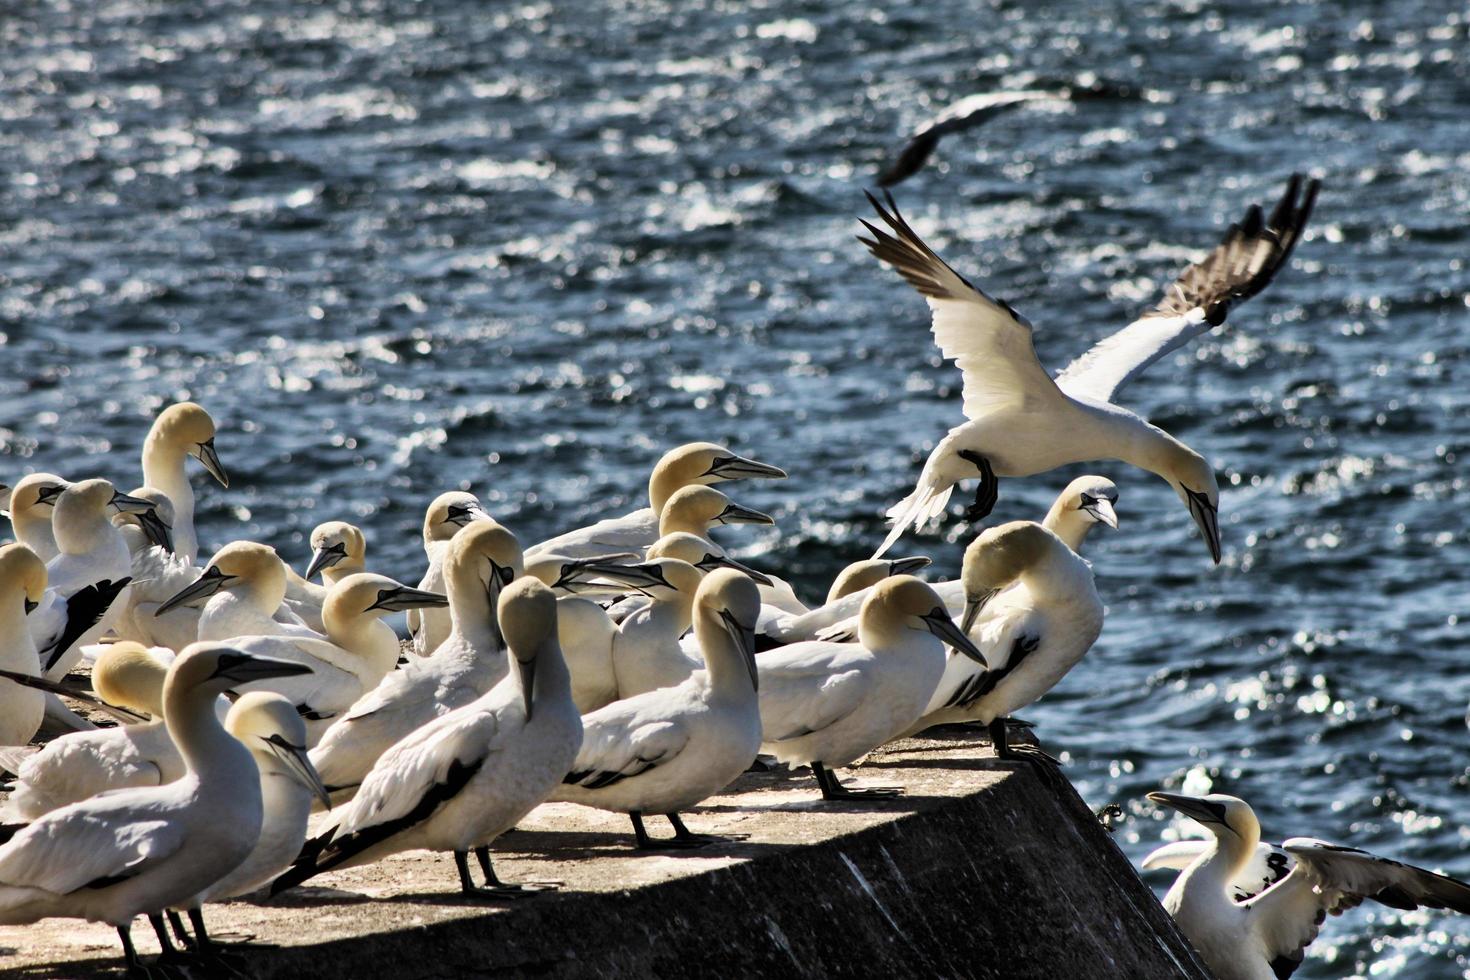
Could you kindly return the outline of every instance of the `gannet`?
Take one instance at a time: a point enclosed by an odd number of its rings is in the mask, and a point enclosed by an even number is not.
[[[153,516],[124,514],[114,518],[130,550],[132,578],[129,601],[113,626],[119,638],[133,640],[147,646],[164,646],[176,652],[196,640],[199,610],[191,607],[176,608],[160,618],[156,612],[163,602],[196,580],[200,570],[173,552],[171,540],[173,508],[166,495],[154,488],[141,487],[129,494],[154,504]]]
[[[16,541],[26,545],[45,562],[49,562],[59,553],[52,529],[53,508],[57,497],[68,485],[67,481],[53,473],[31,473],[21,478],[11,490],[8,507],[9,515]]]
[[[214,421],[206,410],[193,402],[181,402],[164,409],[155,420],[144,442],[141,461],[144,484],[162,491],[172,503],[174,512],[173,526],[174,552],[184,560],[193,564],[198,554],[198,540],[195,528],[195,498],[184,463],[189,456],[195,457],[221,486],[229,487],[229,478],[221,463],[214,444],[216,429]]]
[[[673,558],[689,563],[702,572],[707,573],[717,568],[729,568],[743,573],[759,585],[773,585],[771,577],[731,557],[718,547],[713,547],[706,537],[686,531],[674,531],[660,537],[647,549],[646,558],[650,561],[661,558]]]
[[[128,510],[141,511],[153,508],[151,503],[119,492],[107,480],[95,479],[69,485],[56,497],[52,525],[60,553],[47,564],[48,588],[46,604],[32,615],[29,626],[41,653],[43,675],[56,681],[80,659],[80,646],[94,641],[109,629],[128,604],[132,561],[122,532],[109,521],[110,514]]]
[[[496,611],[500,594],[521,571],[522,553],[514,534],[494,521],[477,521],[461,529],[452,539],[442,564],[453,628],[444,642],[426,658],[413,658],[401,669],[391,671],[324,732],[310,755],[325,783],[336,793],[357,787],[384,751],[422,725],[479,697],[498,683],[509,669]]]
[[[658,689],[616,702],[583,717],[583,745],[554,798],[630,815],[639,848],[703,846],[720,838],[690,833],[678,815],[736,779],[754,760],[761,742],[761,718],[756,694],[758,684],[754,650],[754,627],[760,604],[757,588],[747,576],[727,568],[709,572],[695,594],[693,619],[706,667],[676,686]],[[654,841],[645,833],[643,814],[665,813],[675,831],[675,838]]]
[[[47,579],[45,563],[24,543],[0,545],[0,668],[31,676],[40,675],[39,653],[26,623],[27,614],[45,597]],[[46,708],[46,697],[41,691],[0,678],[0,746],[19,746],[27,744],[39,731]]]
[[[302,663],[310,667],[308,673],[259,685],[254,689],[273,690],[290,697],[307,722],[309,744],[315,745],[332,722],[378,685],[398,661],[400,647],[397,635],[380,618],[396,611],[448,606],[446,596],[404,586],[388,577],[370,573],[358,573],[332,586],[322,613],[327,632],[325,639],[291,635],[262,635],[233,637],[231,644],[249,654]]]
[[[1164,906],[1218,980],[1274,980],[1292,975],[1328,913],[1337,914],[1369,898],[1394,908],[1412,910],[1424,906],[1470,913],[1470,884],[1359,850],[1309,838],[1288,838],[1281,847],[1295,860],[1292,871],[1248,901],[1238,902],[1231,896],[1235,880],[1255,857],[1261,828],[1250,806],[1238,798],[1220,794],[1198,797],[1156,792],[1147,797],[1201,823],[1214,837],[1210,845],[1178,878],[1164,899]]]
[[[196,627],[198,640],[225,641],[237,636],[284,635],[312,638],[321,636],[298,621],[283,605],[286,593],[287,568],[274,549],[261,543],[241,540],[228,543],[215,553],[196,580],[161,603],[153,612],[156,619],[177,608],[203,602]]]
[[[1230,306],[1261,292],[1286,262],[1311,212],[1319,184],[1313,180],[1299,200],[1301,179],[1294,175],[1267,223],[1255,205],[1204,260],[1186,268],[1160,302],[1130,326],[1100,342],[1052,380],[1035,357],[1031,325],[1005,303],[991,298],[950,268],[903,219],[889,196],[887,209],[868,196],[890,233],[864,221],[872,239],[858,239],[926,297],[933,314],[932,331],[944,357],[955,360],[964,376],[964,423],[950,430],[929,456],[914,491],[888,511],[892,528],[876,554],[880,556],[911,526],[918,527],[942,514],[955,483],[980,476],[980,485],[966,519],[977,521],[988,515],[996,499],[998,477],[1034,475],[1069,463],[1116,458],[1163,477],[1186,504],[1216,563],[1220,561],[1218,490],[1213,468],[1196,451],[1112,401],[1124,385],[1151,364],[1224,320]]]
[[[1234,901],[1243,902],[1259,894],[1291,872],[1295,865],[1294,859],[1283,848],[1260,840],[1249,858],[1231,880],[1229,891]],[[1171,869],[1177,871],[1185,871],[1215,845],[1213,837],[1209,840],[1199,839],[1185,839],[1162,845],[1145,856],[1140,865],[1143,870]]]
[[[460,491],[452,491],[438,495],[427,509],[422,530],[423,545],[429,565],[418,587],[425,591],[442,592],[445,588],[441,564],[449,542],[461,528],[476,520],[493,520],[473,494]],[[426,656],[439,646],[449,634],[451,625],[447,610],[426,609],[421,611],[410,611],[407,620],[411,636],[411,649],[417,656]]]
[[[93,689],[101,700],[151,717],[148,721],[62,735],[37,750],[22,748],[0,750],[0,765],[16,775],[10,797],[0,808],[0,823],[29,822],[50,811],[112,789],[160,785],[183,776],[184,765],[163,721],[163,688],[167,667],[140,645],[127,640],[105,648],[94,663],[91,677]]]
[[[296,865],[271,886],[274,894],[325,870],[371,862],[394,852],[420,848],[453,852],[463,894],[501,899],[518,897],[529,889],[501,884],[491,866],[488,845],[545,799],[572,764],[582,740],[582,724],[571,698],[569,677],[556,642],[556,596],[537,579],[522,578],[505,587],[498,602],[498,616],[514,669],[496,686],[473,701],[417,729],[384,753],[364,780],[356,798],[337,811],[322,834],[308,843]],[[474,885],[466,860],[473,849],[487,881],[484,887]]]
[[[538,579],[558,594],[558,638],[571,679],[573,701],[582,715],[617,699],[617,687],[612,658],[613,644],[619,628],[599,601],[571,593],[586,591],[603,592],[597,570],[604,564],[619,560],[621,556],[611,556],[607,559],[573,559],[544,551],[525,562],[525,574]]]
[[[907,729],[920,717],[945,668],[945,642],[983,666],[984,657],[951,618],[938,594],[926,583],[909,575],[886,578],[871,589],[859,615],[859,643],[806,641],[763,653],[759,659],[762,751],[791,766],[810,764],[825,800],[898,795],[896,790],[854,790],[843,787],[829,769],[849,764]]]
[[[299,575],[287,566],[286,606],[310,628],[322,633],[321,609],[329,587],[349,575],[365,571],[366,539],[360,528],[344,521],[327,521],[316,526],[309,537],[313,553],[304,575]],[[323,586],[310,581],[318,574],[322,576]]]
[[[931,560],[923,555],[898,559],[867,559],[849,564],[834,580],[824,605],[796,614],[777,606],[764,605],[758,626],[757,649],[762,650],[801,640],[816,638],[819,632],[844,622],[852,636],[856,635],[856,616],[869,590],[881,580],[894,575],[911,574],[931,564]]]
[[[650,603],[630,613],[618,626],[611,647],[611,663],[619,700],[659,688],[677,685],[702,666],[701,657],[687,653],[679,641],[691,627],[696,594],[704,577],[693,565],[671,558],[661,558],[650,562],[628,566],[610,565],[600,567],[600,574],[608,579],[632,586],[649,597]]]
[[[163,695],[165,720],[186,764],[184,776],[163,786],[118,790],[52,811],[24,828],[0,848],[0,923],[21,924],[55,916],[106,922],[117,928],[130,972],[143,968],[131,943],[130,924],[137,915],[157,916],[165,909],[194,895],[240,864],[249,855],[258,838],[263,813],[257,770],[248,750],[223,729],[214,713],[215,698],[236,684],[300,672],[300,665],[247,657],[222,645],[198,644],[187,648],[169,669]]]
[[[158,549],[173,556],[172,525],[174,514],[171,502],[163,492],[151,487],[143,486],[129,491],[128,496],[147,501],[154,506],[145,511],[124,511],[113,516],[112,521],[121,531],[136,565],[139,554]]]
[[[768,515],[737,504],[722,492],[707,486],[697,485],[681,489],[670,496],[660,514],[659,538],[678,532],[691,533],[712,544],[708,536],[710,528],[714,526],[734,524],[774,525],[774,519]]]
[[[548,551],[574,558],[588,558],[628,551],[642,553],[661,536],[660,519],[669,497],[682,488],[743,479],[785,479],[786,473],[778,467],[739,456],[716,444],[701,442],[682,445],[664,454],[653,469],[648,484],[649,507],[563,534],[528,548],[526,552],[528,559]]]

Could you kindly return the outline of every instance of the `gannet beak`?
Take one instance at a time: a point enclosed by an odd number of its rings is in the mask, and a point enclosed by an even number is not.
[[[270,750],[287,768],[293,777],[303,786],[309,789],[321,802],[324,808],[329,810],[332,806],[330,795],[308,755],[306,747],[294,745],[283,736],[278,733],[262,740],[269,746]]]
[[[756,636],[754,627],[740,622],[729,610],[723,608],[720,612],[721,623],[742,652],[752,683],[752,690],[759,691],[759,679],[756,658]]]
[[[1146,797],[1151,801],[1170,808],[1202,824],[1218,825],[1234,832],[1234,828],[1227,823],[1225,808],[1216,803],[1195,797],[1164,792],[1149,792]]]
[[[713,523],[722,525],[735,524],[775,525],[775,520],[771,516],[732,502],[719,514],[715,517]]]
[[[224,488],[229,488],[229,477],[221,463],[212,438],[196,445],[195,455],[210,475]]]
[[[1093,502],[1081,508],[1093,516],[1097,521],[1113,529],[1118,528],[1118,517],[1111,501],[1103,497],[1093,498]]]
[[[962,619],[961,628],[966,635],[970,632],[982,611],[991,599],[997,594],[998,590],[991,589],[975,595],[967,595],[965,608]]]
[[[205,569],[198,580],[191,585],[184,588],[162,603],[155,611],[155,617],[160,616],[179,606],[212,596],[217,593],[236,577],[222,573],[218,567],[211,565]]]
[[[890,562],[890,576],[911,574],[932,564],[932,560],[924,556],[914,556],[905,558],[895,559]]]
[[[93,693],[72,688],[45,678],[8,670],[0,669],[0,678],[4,678],[26,687],[68,697],[85,703],[107,707],[111,712],[138,722],[149,720],[147,715],[121,706],[111,704]]]
[[[226,678],[241,684],[258,680],[299,675],[311,673],[313,669],[305,664],[265,657],[247,655],[243,653],[233,652],[221,654],[213,676]]]
[[[1184,491],[1187,496],[1189,511],[1209,548],[1213,563],[1219,565],[1221,558],[1221,548],[1217,506],[1211,502],[1206,494],[1194,491],[1185,486]]]
[[[365,612],[377,609],[393,612],[422,608],[445,607],[449,604],[447,597],[443,594],[402,586],[380,590],[377,599]]]
[[[332,545],[321,548],[315,550],[304,576],[308,581],[324,570],[333,567],[346,559],[347,555],[346,545],[342,542],[338,542]]]
[[[173,552],[173,543],[170,526],[159,515],[155,507],[136,515],[138,522],[146,537],[150,542],[168,552]]]
[[[770,586],[774,584],[770,577],[750,567],[727,556],[708,553],[694,566],[706,573],[718,567],[725,567],[741,572],[754,581],[761,585]]]
[[[588,584],[588,578],[595,578],[598,573],[593,566],[604,565],[617,565],[622,561],[636,560],[639,556],[629,552],[599,556],[591,558],[568,560],[562,565],[557,579],[551,587],[574,593],[577,587]]]
[[[522,688],[523,703],[527,723],[531,720],[533,712],[534,679],[536,671],[536,657],[528,660],[514,659]]]
[[[128,513],[139,515],[155,509],[155,504],[150,501],[115,491],[113,496],[109,502],[109,506],[113,507],[118,513]]]
[[[626,565],[595,563],[587,565],[588,572],[616,583],[637,589],[643,589],[659,586],[673,590],[674,586],[667,579],[658,565],[651,563]]]
[[[784,479],[788,474],[780,468],[733,454],[716,458],[703,476],[715,476],[725,480],[752,479]]]
[[[984,667],[988,669],[988,661],[961,628],[956,625],[942,604],[922,618],[930,632],[962,654]]]

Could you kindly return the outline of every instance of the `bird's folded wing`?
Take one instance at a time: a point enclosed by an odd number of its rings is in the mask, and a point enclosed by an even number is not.
[[[887,199],[887,209],[869,194],[869,198],[889,232],[863,220],[872,238],[859,238],[876,257],[890,265],[927,300],[933,314],[932,332],[944,358],[954,360],[963,376],[963,412],[972,420],[998,408],[1038,408],[1059,395],[1056,385],[1038,361],[1033,347],[1031,326],[1008,305],[983,293],[948,266],[903,219],[890,195]]]
[[[596,712],[584,720],[584,742],[564,782],[592,788],[608,785],[667,763],[676,757],[688,743],[690,735],[687,724],[677,717],[661,719],[651,716],[645,721],[613,713]]]
[[[159,816],[149,817],[142,807],[115,806],[116,794],[52,812],[23,829],[0,850],[0,884],[40,889],[57,894],[67,894],[87,886],[99,887],[141,873],[150,863],[166,858],[182,844],[183,832],[177,823]]]
[[[1242,221],[1231,225],[1219,244],[1205,258],[1186,267],[1158,303],[1131,324],[1094,345],[1057,375],[1056,383],[1067,395],[1111,403],[1124,386],[1156,361],[1224,322],[1231,305],[1247,300],[1263,290],[1287,262],[1309,219],[1320,184],[1312,179],[1304,184],[1300,175],[1294,175],[1268,220],[1263,220],[1261,208],[1252,204]]]
[[[872,681],[868,673],[856,668],[850,657],[838,656],[835,662],[826,658],[787,658],[778,670],[760,669],[759,701],[764,741],[771,742],[795,738],[827,728],[853,712],[871,691]],[[855,656],[871,656],[853,644],[842,644],[837,648],[852,651]],[[809,644],[801,644],[771,653],[779,656]],[[833,644],[820,643],[809,646],[831,648]]]
[[[531,546],[524,550],[527,559],[546,554],[562,555],[570,559],[596,557],[622,552],[642,552],[658,540],[658,516],[649,508],[644,508],[620,517],[606,519],[585,527],[573,530]]]

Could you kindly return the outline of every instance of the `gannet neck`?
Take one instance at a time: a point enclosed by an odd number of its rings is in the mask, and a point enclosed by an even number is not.
[[[707,606],[699,606],[694,617],[694,632],[710,678],[710,690],[717,698],[750,697],[752,680],[745,652],[717,613]]]
[[[571,703],[572,699],[571,674],[554,630],[541,644],[535,656],[535,669],[530,700],[533,706],[533,713],[546,706]],[[517,683],[524,683],[523,674],[512,669],[511,675],[518,677]]]
[[[475,566],[489,563],[482,561],[446,562],[445,586],[449,601],[453,631],[458,633],[474,647],[480,649],[490,646],[500,646],[495,603],[495,594]]]
[[[1198,468],[1200,457],[1172,435],[1136,416],[1112,406],[1078,402],[1090,422],[1089,441],[1098,447],[1099,456],[1118,460],[1151,472],[1177,487],[1181,477]]]
[[[43,488],[66,486],[66,481],[51,473],[34,473],[22,478],[11,491],[9,513],[16,540],[30,547],[44,562],[59,553],[52,528],[54,495],[48,495],[47,502],[42,502],[38,495]]]
[[[145,484],[158,490],[167,496],[174,509],[173,528],[176,553],[187,556],[191,562],[197,554],[198,544],[194,529],[195,497],[188,478],[185,462],[189,448],[178,442],[176,435],[170,427],[162,424],[164,417],[160,416],[145,440],[142,452],[142,467]]]
[[[1070,497],[1064,494],[1056,499],[1042,522],[1042,526],[1056,535],[1072,550],[1079,553],[1087,536],[1097,522],[1087,514],[1076,507]]]
[[[246,777],[258,787],[258,778],[250,752],[221,725],[215,710],[215,701],[228,685],[209,683],[194,683],[174,672],[165,681],[163,695],[163,713],[168,732],[181,754],[187,771],[205,782],[216,781],[233,783]]]
[[[1055,543],[1060,546],[1046,548],[1032,561],[1022,569],[1018,577],[1023,586],[1034,596],[1045,596],[1064,601],[1072,597],[1090,596],[1092,572],[1086,561],[1080,558],[1074,551],[1058,538]]]
[[[673,592],[664,589],[650,604],[647,611],[647,622],[662,635],[681,636],[690,628],[692,622],[693,594],[682,590]]]

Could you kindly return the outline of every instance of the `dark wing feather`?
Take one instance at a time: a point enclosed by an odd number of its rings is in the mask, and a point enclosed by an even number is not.
[[[65,627],[55,641],[40,653],[44,661],[43,672],[49,671],[80,637],[100,621],[120,593],[131,581],[131,576],[126,576],[114,582],[105,579],[79,590],[67,599],[67,614]]]

